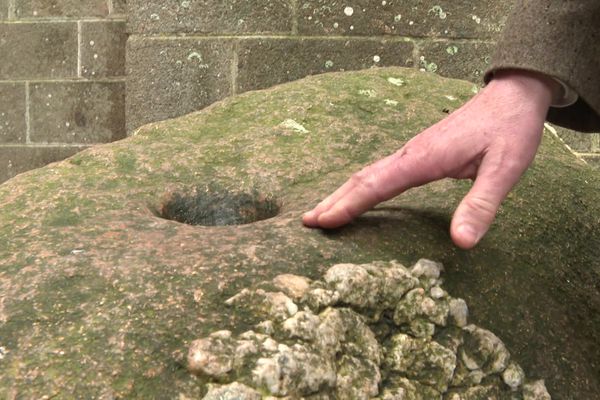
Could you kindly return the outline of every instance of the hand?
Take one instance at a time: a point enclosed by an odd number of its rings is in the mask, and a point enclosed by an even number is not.
[[[501,203],[531,163],[540,144],[545,118],[553,98],[560,94],[560,85],[552,79],[544,75],[520,70],[503,70],[496,73],[493,80],[466,104],[443,120],[414,137],[395,153],[364,168],[303,217],[303,223],[309,227],[334,228],[344,225],[381,202],[397,196],[408,189],[447,177],[459,179],[474,179],[474,184],[454,213],[450,229],[452,239],[458,247],[469,249],[476,245],[488,230]]]

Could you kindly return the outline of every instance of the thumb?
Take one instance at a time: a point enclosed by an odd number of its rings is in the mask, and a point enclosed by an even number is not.
[[[479,169],[477,177],[471,189],[461,202],[455,212],[451,224],[451,236],[455,244],[464,249],[470,249],[478,243],[488,230],[502,202],[519,179],[525,170],[527,166],[520,162],[510,163],[493,163],[494,167],[489,165],[493,162],[484,159]]]

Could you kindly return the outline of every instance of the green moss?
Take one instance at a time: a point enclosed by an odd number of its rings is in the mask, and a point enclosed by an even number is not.
[[[133,173],[136,169],[136,165],[137,159],[135,155],[130,152],[121,151],[114,154],[115,160],[115,166],[118,173],[124,175],[129,175]]]

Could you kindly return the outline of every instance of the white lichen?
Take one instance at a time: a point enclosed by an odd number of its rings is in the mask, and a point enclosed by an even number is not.
[[[405,81],[403,79],[399,78],[392,77],[388,77],[387,80],[387,81],[393,85],[398,86],[403,86],[405,85]]]
[[[309,132],[304,126],[292,119],[285,119],[280,125],[281,127],[293,130],[294,131],[300,133],[309,133]]]

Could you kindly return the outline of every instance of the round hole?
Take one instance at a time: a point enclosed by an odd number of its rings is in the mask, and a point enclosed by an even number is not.
[[[204,188],[198,187],[188,192],[171,192],[166,195],[158,210],[158,216],[162,218],[192,225],[213,226],[238,225],[251,223],[274,217],[279,213],[280,205],[270,196],[262,195],[256,190],[249,192],[236,192],[211,186]]]

